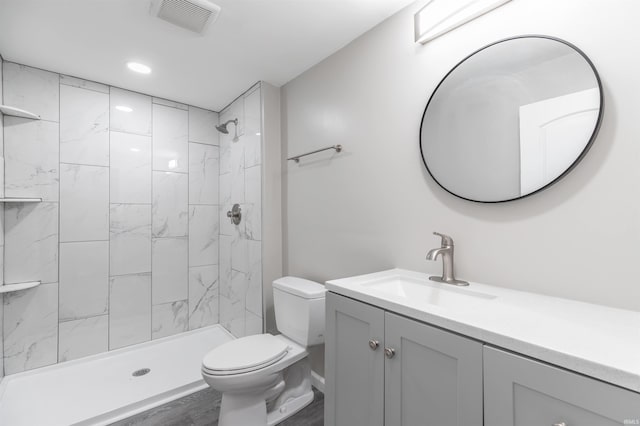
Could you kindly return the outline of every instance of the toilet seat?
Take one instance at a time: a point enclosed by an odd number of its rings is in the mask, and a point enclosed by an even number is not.
[[[219,346],[211,351],[204,357],[203,362],[202,369],[204,373],[215,376],[220,376],[240,374],[258,370],[270,366],[285,357],[290,348],[286,343],[270,334],[262,334],[240,338]]]

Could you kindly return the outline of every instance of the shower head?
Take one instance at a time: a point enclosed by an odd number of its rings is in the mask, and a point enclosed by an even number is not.
[[[228,134],[229,132],[227,128],[227,125],[231,123],[235,124],[235,125],[237,129],[238,122],[238,118],[230,120],[222,124],[216,126],[216,129],[220,132],[224,134]]]
[[[233,140],[232,138],[233,142],[237,142],[239,140],[237,131],[238,125],[238,119],[236,118],[234,119],[228,120],[228,121],[222,124],[216,126],[216,129],[220,132],[224,134],[229,134],[229,132],[227,126],[228,124],[232,123],[236,126],[234,127],[235,133]]]

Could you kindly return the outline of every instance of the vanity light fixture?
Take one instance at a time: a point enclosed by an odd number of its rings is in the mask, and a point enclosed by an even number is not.
[[[119,105],[115,107],[116,110],[128,113],[132,112],[134,110],[130,107],[122,105]]]
[[[481,16],[511,1],[512,0],[428,0],[424,6],[414,15],[414,23],[415,41],[424,44]]]
[[[151,73],[151,69],[149,66],[136,62],[127,62],[127,67],[132,71],[142,74],[149,74]]]

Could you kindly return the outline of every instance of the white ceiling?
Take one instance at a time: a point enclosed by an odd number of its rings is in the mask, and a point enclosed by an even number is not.
[[[150,0],[0,0],[0,52],[4,59],[104,83],[218,111],[258,80],[264,80],[279,87],[331,54],[414,0],[213,0],[223,9],[218,19],[202,37],[150,16],[148,12]],[[135,60],[152,66],[153,72],[149,76],[136,75],[126,69],[125,62]]]

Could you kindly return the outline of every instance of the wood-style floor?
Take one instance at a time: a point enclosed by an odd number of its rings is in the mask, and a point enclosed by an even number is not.
[[[155,408],[115,423],[111,426],[217,426],[221,399],[221,393],[209,388],[188,396]],[[323,426],[324,395],[314,389],[314,402],[279,425],[283,426]]]

